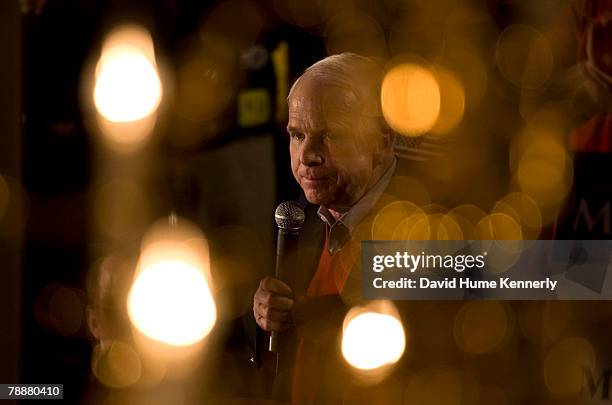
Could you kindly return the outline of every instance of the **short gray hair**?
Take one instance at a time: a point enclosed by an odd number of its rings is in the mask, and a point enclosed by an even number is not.
[[[290,90],[287,98],[289,102],[297,85],[304,76],[313,77],[322,84],[339,88],[347,92],[346,105],[359,105],[362,112],[368,116],[382,118],[380,95],[382,76],[383,71],[378,63],[370,58],[353,53],[347,52],[329,56],[317,62],[305,70],[304,74],[295,81]]]

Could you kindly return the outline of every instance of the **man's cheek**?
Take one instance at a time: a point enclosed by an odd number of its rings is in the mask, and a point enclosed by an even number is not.
[[[298,165],[295,165],[292,159],[291,166],[291,170],[293,175],[297,182],[298,181],[299,183],[299,179],[297,175],[298,167]]]

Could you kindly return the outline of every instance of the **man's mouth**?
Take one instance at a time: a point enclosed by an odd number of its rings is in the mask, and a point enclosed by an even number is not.
[[[328,181],[330,179],[327,177],[318,177],[306,176],[302,176],[302,180],[306,182],[306,184],[314,185],[321,184]]]

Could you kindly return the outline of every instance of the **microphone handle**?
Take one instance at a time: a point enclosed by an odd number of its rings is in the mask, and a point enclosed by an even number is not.
[[[299,231],[279,228],[277,239],[276,261],[275,270],[275,277],[290,284],[287,279],[287,270],[292,269],[295,264],[294,260],[298,241]],[[272,331],[270,336],[269,345],[269,352],[278,352],[278,332]]]

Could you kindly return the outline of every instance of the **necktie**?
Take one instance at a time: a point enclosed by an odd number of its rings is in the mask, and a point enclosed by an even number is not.
[[[348,229],[342,222],[338,221],[329,229],[328,236],[329,243],[328,248],[330,254],[333,255],[340,251],[340,250],[349,239],[350,234]]]

